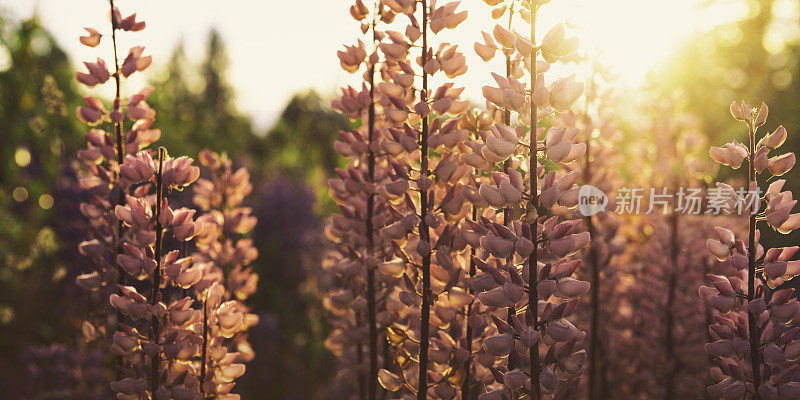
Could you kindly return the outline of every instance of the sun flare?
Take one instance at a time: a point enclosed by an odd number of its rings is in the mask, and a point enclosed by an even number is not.
[[[596,54],[599,60],[619,75],[620,83],[631,85],[640,84],[650,71],[676,52],[682,42],[690,38],[693,33],[704,31],[722,23],[734,20],[740,15],[747,13],[746,7],[738,6],[709,8],[701,5],[698,0],[680,0],[666,1],[644,0],[619,0],[589,1],[571,0],[560,2],[553,1],[549,16],[567,15],[569,23],[575,27],[581,40],[583,49],[590,54]]]
[[[668,2],[653,0],[553,0],[540,10],[537,26],[537,37],[538,41],[556,23],[565,22],[571,32],[581,38],[580,53],[593,57],[616,76],[615,84],[630,87],[641,86],[651,72],[655,71],[679,51],[681,44],[720,25],[735,22],[756,12],[745,3],[734,0],[720,0],[710,3],[700,0],[674,0]],[[475,100],[482,99],[480,86],[493,84],[491,73],[502,68],[500,58],[485,63],[473,52],[472,43],[481,41],[481,31],[490,32],[499,21],[491,18],[487,11],[488,7],[482,0],[469,0],[470,23],[451,32],[442,32],[441,40],[461,44],[469,62],[469,70],[465,76],[474,85],[466,85],[466,96]],[[576,74],[580,77],[586,72],[576,70],[573,65],[562,65],[551,68],[551,76]],[[512,29],[527,37],[530,27],[521,18],[515,17]]]

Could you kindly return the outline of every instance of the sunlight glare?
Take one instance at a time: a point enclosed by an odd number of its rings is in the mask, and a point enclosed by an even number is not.
[[[689,38],[693,33],[710,29],[720,24],[733,21],[749,12],[740,2],[738,7],[731,3],[728,7],[702,7],[697,0],[674,0],[670,1],[648,0],[617,0],[589,1],[571,0],[562,2],[552,1],[554,16],[567,14],[569,21],[578,31],[582,41],[582,47],[591,54],[596,52],[598,59],[618,75],[621,84],[635,85],[641,83],[652,68],[656,67],[677,51],[681,43]]]

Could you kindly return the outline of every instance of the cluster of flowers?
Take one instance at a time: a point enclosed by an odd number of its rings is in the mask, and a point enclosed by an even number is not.
[[[613,392],[614,398],[627,399],[650,398],[676,399],[701,397],[708,379],[709,361],[702,348],[708,315],[707,310],[697,298],[697,288],[705,282],[705,274],[719,269],[708,258],[703,248],[705,235],[714,230],[712,224],[724,222],[734,227],[734,222],[718,216],[686,214],[674,203],[661,212],[638,216],[626,215],[621,230],[626,239],[623,251],[616,260],[615,281],[601,300],[611,304],[616,313],[610,314],[605,329],[611,340],[603,350],[607,369],[604,370],[599,398],[607,398]],[[644,161],[631,163],[636,169],[638,184],[652,184],[668,188],[684,187],[703,188],[714,166],[707,157],[707,143],[700,131],[698,121],[680,109],[672,96],[667,95],[657,100],[648,100],[636,110],[643,117],[634,130],[651,132],[647,140],[633,139],[634,152],[653,162],[652,168],[640,168]],[[620,382],[619,386],[609,387],[609,382]]]
[[[102,353],[97,349],[88,350],[84,349],[74,349],[62,344],[54,344],[48,346],[32,347],[26,350],[22,357],[22,366],[26,371],[26,380],[22,382],[23,392],[28,398],[46,397],[75,398],[90,400],[102,400],[107,398],[107,383],[104,376],[103,361]]]
[[[362,32],[369,35],[372,47],[368,58],[365,43],[359,40],[359,46],[350,46],[339,52],[342,68],[350,72],[357,72],[364,63],[366,68],[360,90],[352,87],[342,88],[342,98],[332,100],[332,107],[352,119],[364,121],[359,129],[349,132],[340,132],[341,138],[334,143],[334,149],[349,160],[348,167],[338,170],[338,178],[329,180],[331,194],[342,212],[329,219],[325,232],[327,237],[337,245],[337,251],[328,255],[323,268],[337,278],[337,287],[324,299],[324,304],[334,317],[331,321],[333,331],[326,341],[326,347],[342,360],[340,374],[356,380],[362,398],[376,399],[378,364],[382,361],[386,365],[389,361],[377,347],[382,341],[386,350],[387,328],[394,317],[392,314],[403,307],[398,301],[395,289],[400,284],[403,268],[401,263],[383,263],[391,257],[392,247],[378,236],[378,228],[398,221],[398,217],[388,205],[388,196],[396,197],[408,189],[407,183],[396,179],[400,170],[387,156],[387,145],[397,151],[392,144],[385,141],[386,130],[394,125],[399,116],[390,116],[391,98],[383,93],[402,89],[388,82],[390,77],[404,76],[401,80],[413,82],[413,75],[398,75],[398,64],[389,60],[380,60],[377,47],[389,33],[382,30],[380,25],[391,23],[395,16],[392,11],[382,6],[372,11],[359,0],[349,9],[353,18],[361,23]]]
[[[709,327],[710,343],[706,344],[706,351],[714,358],[716,365],[710,370],[714,382],[707,390],[713,397],[729,399],[751,398],[768,400],[800,398],[800,376],[798,372],[800,356],[800,341],[796,324],[800,318],[800,305],[790,288],[781,289],[777,287],[800,274],[800,262],[791,259],[798,250],[797,246],[765,249],[760,243],[759,223],[764,222],[779,233],[788,233],[800,227],[800,214],[790,212],[796,203],[790,191],[782,190],[786,180],[778,179],[770,183],[763,198],[751,202],[756,209],[747,211],[747,235],[738,235],[726,228],[717,227],[715,237],[707,240],[708,251],[725,266],[724,273],[708,275],[712,285],[700,287],[700,295],[716,313]],[[770,158],[768,153],[782,145],[788,135],[782,126],[758,139],[758,128],[765,124],[769,109],[764,103],[757,111],[745,102],[738,104],[733,102],[730,109],[734,118],[744,123],[748,130],[748,142],[744,144],[734,141],[722,148],[711,147],[711,157],[719,163],[737,169],[747,162],[748,171],[747,180],[752,193],[761,193],[757,177],[767,171],[774,177],[782,175],[794,166],[795,154],[787,153]],[[729,194],[731,202],[741,201],[728,185],[717,184]]]
[[[195,203],[207,213],[195,221],[195,210],[184,207],[172,208],[168,197],[171,192],[183,190],[199,178],[200,170],[189,157],[171,158],[163,147],[154,152],[147,147],[161,136],[160,130],[151,129],[156,113],[145,101],[154,89],[150,86],[126,99],[121,98],[121,80],[150,66],[151,58],[143,55],[144,47],[133,47],[121,64],[116,58],[116,35],[122,31],[141,31],[146,25],[133,14],[124,18],[111,0],[111,38],[114,51],[114,69],[110,72],[102,59],[85,64],[88,71],[75,73],[78,82],[91,87],[114,80],[117,94],[109,111],[100,99],[85,97],[86,106],[77,109],[78,118],[93,127],[107,122],[114,126],[114,136],[96,127],[87,134],[88,146],[78,155],[85,165],[85,175],[79,183],[90,195],[90,201],[81,205],[81,212],[89,219],[91,239],[80,244],[81,253],[92,259],[93,271],[77,277],[79,285],[93,292],[110,307],[101,304],[83,326],[84,339],[106,343],[115,357],[116,380],[109,384],[118,399],[197,399],[209,397],[231,400],[240,398],[230,393],[234,379],[245,373],[243,363],[253,357],[243,333],[254,321],[241,301],[254,292],[257,279],[246,266],[257,256],[251,242],[231,236],[251,231],[255,223],[249,209],[238,207],[251,188],[247,171],[231,172],[231,164],[208,152],[200,157],[216,176],[212,181],[202,180],[195,194]],[[81,43],[91,47],[99,45],[102,35],[95,29],[87,28],[88,35],[81,37]],[[188,242],[198,236],[195,256],[187,256]],[[124,129],[125,116],[133,122],[129,132]],[[166,243],[183,243],[169,252]]]
[[[169,231],[178,242],[189,241],[203,227],[194,221],[194,211],[186,208],[171,209],[166,194],[172,190],[181,190],[198,178],[200,169],[191,165],[192,160],[184,157],[175,159],[167,157],[165,149],[159,148],[157,162],[148,151],[141,151],[134,156],[128,155],[120,169],[120,177],[138,188],[126,196],[126,205],[116,205],[115,216],[124,223],[123,252],[117,255],[117,264],[132,280],[130,286],[120,286],[120,293],[111,293],[110,304],[126,318],[114,335],[111,351],[123,359],[123,377],[110,385],[119,398],[141,399],[146,397],[148,390],[155,398],[196,398],[199,393],[199,383],[191,364],[202,343],[202,339],[193,327],[199,320],[199,312],[191,307],[195,300],[185,295],[171,302],[163,286],[190,289],[202,276],[200,269],[193,265],[192,257],[181,257],[179,249],[165,252],[164,240]],[[135,281],[150,282],[150,293],[136,289]],[[154,196],[149,193],[155,185]]]
[[[618,304],[612,295],[618,284],[617,269],[611,266],[618,263],[616,259],[626,248],[620,230],[623,221],[615,214],[607,212],[584,216],[585,230],[590,233],[590,243],[580,253],[583,267],[575,275],[591,283],[590,294],[582,301],[587,304],[576,311],[578,321],[588,321],[586,345],[588,364],[579,398],[599,399],[608,398],[608,374],[612,360],[610,355],[612,333],[616,334],[615,327],[609,321],[617,314]],[[611,83],[615,78],[599,61],[590,57],[584,57],[580,62],[588,67],[583,107],[578,107],[559,113],[558,124],[579,130],[579,137],[587,146],[582,160],[570,165],[570,169],[580,173],[580,181],[607,193],[614,193],[622,185],[617,166],[622,162],[617,148],[621,139],[621,133],[616,124],[616,109],[620,99],[611,88]],[[615,200],[612,196],[607,207],[613,209]]]
[[[234,380],[245,373],[245,363],[254,359],[254,353],[247,339],[247,331],[258,323],[258,317],[243,302],[257,290],[258,277],[249,266],[257,257],[258,253],[251,239],[244,237],[251,233],[257,222],[251,208],[242,206],[243,199],[253,191],[249,173],[245,168],[234,169],[230,159],[206,149],[199,154],[199,161],[207,170],[209,178],[199,178],[193,188],[193,202],[204,214],[197,218],[197,222],[202,224],[202,229],[195,238],[197,250],[193,255],[196,265],[202,272],[202,278],[194,287],[196,299],[202,299],[202,328],[203,346],[201,350],[201,364],[200,379],[206,395],[224,400],[234,386]]]
[[[579,297],[588,292],[590,284],[572,277],[582,260],[570,256],[588,244],[590,236],[577,216],[578,174],[568,166],[583,158],[587,144],[575,142],[579,130],[543,120],[567,111],[583,92],[583,86],[570,77],[547,83],[544,75],[550,65],[576,52],[578,44],[560,23],[535,45],[536,14],[545,2],[509,1],[494,10],[494,19],[509,15],[508,29],[498,24],[474,49],[487,61],[500,50],[506,57],[506,75],[493,74],[498,86],[485,86],[486,110],[468,112],[469,102],[459,99],[462,89],[447,81],[466,72],[465,57],[450,43],[431,44],[441,30],[455,28],[468,17],[456,1],[440,5],[434,1],[382,0],[371,10],[358,0],[351,8],[351,14],[374,39],[370,55],[362,41],[338,53],[343,69],[355,73],[366,63],[365,83],[360,91],[349,86],[332,106],[364,124],[354,132],[343,132],[335,150],[351,160],[330,186],[342,212],[331,219],[326,232],[339,246],[325,267],[340,277],[341,286],[324,300],[333,314],[335,330],[327,344],[346,363],[354,361],[356,378],[369,399],[375,398],[374,381],[403,397],[450,399],[476,392],[482,400],[522,397],[564,399],[576,392],[587,354],[579,345],[586,334],[573,324]],[[516,14],[532,28],[530,36],[513,32],[511,19]],[[391,348],[384,351],[383,368],[377,372],[378,355],[375,341],[384,337]],[[369,369],[362,366],[364,335],[369,343]],[[404,31],[376,30],[378,22],[402,26]],[[411,49],[420,49],[419,57],[411,58]],[[394,20],[401,15],[408,23]]]

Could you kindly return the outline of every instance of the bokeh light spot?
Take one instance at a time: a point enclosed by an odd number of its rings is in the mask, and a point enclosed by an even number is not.
[[[4,72],[10,69],[12,65],[12,61],[11,56],[8,50],[5,46],[0,45],[0,72]]]
[[[772,76],[771,79],[773,85],[776,89],[783,90],[788,88],[792,81],[792,74],[788,71],[783,70],[775,72]]]
[[[31,154],[28,149],[23,147],[19,147],[15,152],[15,156],[14,156],[16,164],[20,167],[25,168],[30,164],[31,160]]]
[[[12,195],[13,199],[18,202],[23,202],[27,200],[28,196],[28,190],[23,187],[17,187],[13,190]]]
[[[54,199],[52,195],[48,194],[44,194],[39,197],[39,198],[38,202],[40,207],[43,209],[47,210],[53,207],[54,203]]]

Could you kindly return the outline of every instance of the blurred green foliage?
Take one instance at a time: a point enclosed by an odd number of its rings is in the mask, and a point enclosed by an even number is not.
[[[762,100],[770,107],[769,118],[759,135],[774,131],[778,125],[783,125],[789,133],[786,143],[779,149],[771,151],[770,156],[800,150],[800,81],[800,40],[795,33],[800,28],[800,15],[787,15],[776,11],[777,0],[747,0],[748,13],[744,19],[715,27],[711,30],[692,37],[660,71],[651,78],[656,86],[668,90],[678,89],[684,93],[687,111],[698,117],[712,145],[719,146],[734,139],[745,142],[748,134],[743,124],[734,120],[729,113],[730,102],[744,100],[757,109]],[[769,229],[762,229],[762,244],[774,247],[795,245],[800,242],[800,230],[788,235],[783,235]],[[800,168],[795,168],[781,178],[787,181],[785,188],[800,194]],[[721,168],[718,180],[724,180],[734,175],[741,176],[742,171],[732,171],[728,168]],[[705,0],[709,7],[723,0]],[[795,8],[800,7],[800,2],[792,1]],[[759,182],[764,189],[770,182]]]
[[[309,274],[318,263],[324,244],[320,241],[321,222],[335,207],[327,194],[327,179],[340,161],[331,145],[338,131],[349,127],[347,119],[330,110],[320,96],[312,91],[294,95],[269,131],[260,133],[249,117],[236,111],[234,93],[227,80],[228,59],[221,35],[211,30],[203,60],[188,60],[180,46],[166,63],[156,63],[152,84],[156,89],[148,101],[157,112],[155,127],[163,130],[159,144],[167,147],[172,155],[196,156],[205,147],[229,154],[239,166],[248,166],[256,189],[248,200],[260,218],[258,231],[253,235],[261,256],[253,267],[261,276],[259,292],[251,299],[255,310],[265,322],[254,331],[264,334],[253,339],[265,373],[240,385],[240,392],[254,396],[284,397],[282,381],[306,388],[302,398],[321,398],[321,377],[329,373],[321,360],[328,356],[322,345],[326,332]],[[27,348],[55,342],[70,343],[76,340],[82,310],[74,303],[80,304],[84,295],[73,283],[74,276],[89,269],[88,262],[75,251],[84,234],[78,206],[81,197],[71,165],[77,150],[84,146],[83,132],[88,129],[73,114],[82,101],[81,90],[74,81],[74,65],[36,18],[20,22],[5,21],[0,11],[0,68],[0,96],[0,302],[0,387],[9,387],[20,378],[19,357]],[[50,205],[41,195],[51,195],[55,204]],[[189,203],[188,192],[182,200]]]
[[[73,83],[73,68],[66,54],[59,49],[54,39],[35,18],[17,23],[6,20],[0,15],[0,93],[0,203],[0,354],[13,354],[19,347],[20,342],[46,342],[64,339],[63,331],[69,322],[63,316],[64,308],[53,303],[53,297],[63,292],[60,282],[67,272],[59,251],[62,242],[57,235],[60,200],[55,195],[64,182],[62,172],[83,139],[72,110],[82,100]]]
[[[226,73],[228,62],[223,42],[218,32],[211,31],[208,41],[205,57],[200,65],[192,65],[187,60],[182,47],[177,48],[167,63],[156,63],[167,67],[152,83],[156,89],[148,100],[157,113],[155,126],[162,130],[162,136],[158,143],[166,147],[171,153],[196,157],[200,150],[206,147],[213,147],[215,151],[228,153],[232,155],[245,152],[260,141],[249,118],[237,112],[233,104],[233,91],[226,79]]]

